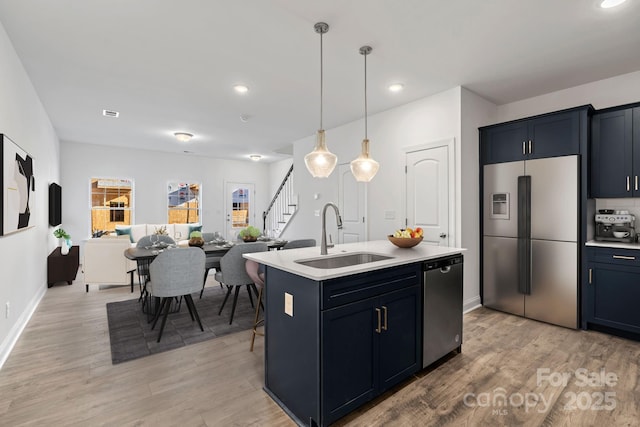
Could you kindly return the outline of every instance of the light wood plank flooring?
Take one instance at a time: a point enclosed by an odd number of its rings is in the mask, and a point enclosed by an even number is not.
[[[72,286],[59,284],[49,289],[0,373],[0,426],[290,426],[295,425],[262,390],[263,364],[263,339],[259,336],[255,352],[248,352],[250,332],[243,332],[113,366],[111,362],[105,303],[134,297],[125,286],[85,292],[81,281]],[[465,315],[463,352],[436,367],[424,371],[335,424],[339,426],[429,426],[434,425],[477,426],[515,425],[538,426],[637,426],[640,422],[640,343],[590,331],[574,331],[485,309],[479,309]],[[617,374],[617,384],[602,386],[579,384],[581,367],[589,373]],[[562,374],[570,375],[566,385],[553,382]],[[538,369],[547,369],[548,379],[538,379]]]

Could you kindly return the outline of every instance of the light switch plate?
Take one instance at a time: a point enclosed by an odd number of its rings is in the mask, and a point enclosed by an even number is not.
[[[285,293],[285,297],[284,308],[285,314],[289,315],[289,316],[293,317],[293,295],[288,293]]]

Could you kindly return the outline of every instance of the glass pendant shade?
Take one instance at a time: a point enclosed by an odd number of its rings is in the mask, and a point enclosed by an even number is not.
[[[337,163],[337,156],[329,151],[326,146],[325,139],[325,131],[321,129],[317,131],[317,135],[316,144],[314,150],[306,155],[304,159],[306,167],[312,176],[318,178],[326,178],[332,173]]]
[[[379,168],[379,163],[369,157],[369,139],[364,139],[362,143],[362,151],[359,157],[350,162],[351,171],[357,181],[362,182],[369,182],[376,174]]]

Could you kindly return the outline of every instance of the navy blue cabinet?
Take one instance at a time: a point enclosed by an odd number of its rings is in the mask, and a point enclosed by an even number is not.
[[[266,270],[265,373],[265,390],[301,425],[326,426],[410,376],[421,368],[422,353],[421,323],[422,305],[421,295],[422,273],[420,263],[386,269],[318,282],[268,266]]]
[[[634,109],[636,114],[637,132],[640,132],[640,108],[627,108],[619,110],[608,111],[595,113],[592,118],[591,177],[590,194],[592,198],[611,198],[636,197],[640,195],[638,179],[640,172],[640,137],[634,138]]]
[[[587,302],[584,313],[588,326],[602,326],[636,334],[640,334],[640,310],[638,310],[638,301],[640,301],[640,252],[633,250],[588,247],[587,251],[588,257],[588,274],[586,286]]]
[[[481,151],[483,164],[487,164],[576,154],[580,153],[581,129],[580,125],[582,116],[586,119],[588,107],[537,116],[532,118],[480,128],[481,134]]]

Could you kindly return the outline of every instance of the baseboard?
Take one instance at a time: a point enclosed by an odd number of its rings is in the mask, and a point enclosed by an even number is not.
[[[481,301],[479,296],[476,296],[463,302],[463,313],[467,313],[476,309],[482,306]]]
[[[34,296],[11,329],[7,336],[0,345],[0,369],[1,369],[8,357],[20,336],[39,304],[44,295],[47,288],[44,284]]]

